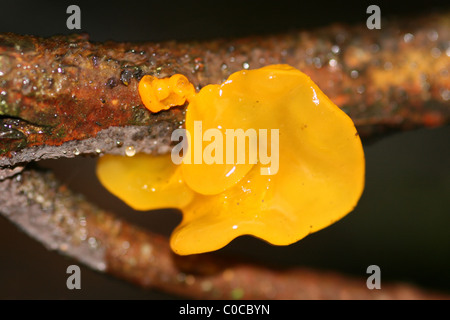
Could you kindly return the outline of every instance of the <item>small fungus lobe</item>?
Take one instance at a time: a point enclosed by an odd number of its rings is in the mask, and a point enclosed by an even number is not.
[[[184,75],[176,74],[169,78],[161,78],[163,79],[148,75],[144,76],[139,83],[139,87],[138,88],[141,99],[146,108],[155,113],[160,111],[169,109],[170,107],[183,105],[186,101],[191,99],[195,95],[195,91],[194,87]]]

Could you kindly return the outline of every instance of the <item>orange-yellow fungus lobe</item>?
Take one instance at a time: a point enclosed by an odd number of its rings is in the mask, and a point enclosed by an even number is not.
[[[168,78],[157,78],[153,76],[147,75],[142,78],[139,83],[138,90],[142,101],[146,108],[155,113],[160,111],[169,109],[170,107],[183,105],[186,101],[191,99],[195,95],[195,91],[194,87],[184,75],[176,74]]]
[[[138,154],[131,157],[127,157],[112,155],[105,155],[99,158],[96,171],[97,176],[105,188],[136,210],[148,210],[166,208],[182,208],[191,202],[195,193],[185,185],[182,178],[180,168],[175,165],[171,162],[170,155],[158,156],[154,156],[143,154]]]
[[[183,210],[183,221],[172,234],[171,243],[173,250],[180,255],[212,251],[222,247],[238,236],[247,234],[258,237],[276,245],[285,245],[293,243],[316,231],[321,229],[340,219],[353,209],[361,196],[364,186],[365,161],[361,142],[351,119],[327,98],[308,76],[289,66],[276,65],[254,70],[244,70],[231,75],[223,85],[212,85],[204,87],[188,107],[185,126],[190,129],[194,121],[202,121],[203,127],[274,129],[279,129],[279,170],[275,175],[261,176],[260,171],[261,163],[253,165],[241,165],[241,171],[233,176],[230,183],[224,175],[223,165],[211,164],[183,165],[183,177],[193,190],[203,194],[209,194],[202,191],[224,189],[220,192],[209,196],[197,196],[191,204]]]
[[[257,163],[208,164],[204,162],[199,164],[184,162],[176,169],[167,157],[168,171],[157,171],[170,175],[165,180],[172,181],[169,186],[182,179],[177,185],[181,191],[162,193],[158,198],[158,206],[176,206],[183,210],[183,220],[170,237],[173,251],[181,255],[195,254],[219,249],[240,235],[252,235],[276,245],[288,245],[339,220],[355,207],[364,189],[365,160],[361,142],[351,119],[332,102],[305,74],[287,65],[274,65],[255,70],[243,70],[232,75],[222,85],[209,85],[190,98],[186,118],[187,131],[195,130],[195,122],[201,122],[204,130],[214,128],[226,135],[226,129],[279,130],[278,148],[279,152],[279,164],[274,175],[262,175],[261,170],[265,165],[259,152]],[[116,185],[115,194],[136,208],[136,203],[140,203],[142,194],[126,198],[127,190],[140,173],[156,172],[154,169],[144,169],[152,164],[147,159],[145,164],[125,165],[133,173],[134,177],[123,174],[114,178],[117,169],[110,168],[105,171],[111,175],[110,182]],[[204,151],[208,143],[198,147],[198,140],[192,139],[188,148]],[[193,193],[181,203],[172,204],[179,194],[187,194],[187,190]],[[264,139],[259,139],[258,147],[262,146]],[[116,161],[129,161],[125,158]]]

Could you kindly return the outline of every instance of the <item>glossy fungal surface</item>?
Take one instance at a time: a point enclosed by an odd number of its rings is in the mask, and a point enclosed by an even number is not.
[[[130,157],[124,157],[116,155],[109,155],[99,158],[96,172],[99,179],[103,186],[110,192],[121,199],[131,207],[136,210],[148,210],[164,208],[177,208],[184,207],[192,201],[194,193],[191,189],[187,187],[183,181],[181,174],[181,168],[173,164],[169,155],[151,156],[144,154],[137,154]]]
[[[117,177],[101,181],[106,186],[113,184],[117,186],[114,193],[135,208],[145,210],[157,207],[179,207],[183,213],[183,220],[171,235],[171,247],[177,253],[183,255],[213,251],[221,248],[237,237],[243,235],[252,235],[276,245],[289,245],[339,220],[355,207],[363,191],[365,163],[361,142],[351,119],[323,94],[308,76],[296,69],[286,65],[274,65],[254,70],[243,70],[232,75],[223,84],[206,86],[198,94],[190,95],[186,118],[186,128],[191,137],[188,141],[188,150],[182,163],[176,167],[167,157],[167,166],[170,170],[160,169],[158,159],[148,155],[140,155],[138,159],[143,164],[131,164],[132,158],[118,157],[108,160],[100,160],[97,172],[107,176],[110,169],[103,168],[105,161],[122,162],[109,174]],[[144,170],[148,176],[149,185],[153,184],[158,200],[143,206],[142,191],[134,197],[126,191],[136,178],[124,179],[119,177],[139,176]],[[244,148],[226,145],[229,129],[256,132],[257,152],[253,155],[249,136]],[[195,149],[200,156],[214,155],[222,149],[223,161],[195,161]],[[174,185],[179,188],[176,192],[157,192],[164,189],[157,186],[159,181],[172,181],[166,185],[168,191]],[[204,136],[208,129],[214,129],[214,138]],[[232,162],[225,161],[231,149],[234,154]],[[173,201],[180,195],[187,195],[182,202]],[[151,178],[153,174],[168,175],[159,179]],[[242,151],[245,161],[239,161],[239,155]],[[200,122],[203,131],[196,130]],[[271,162],[267,163],[269,153]]]
[[[156,77],[148,75],[144,76],[139,83],[138,90],[142,101],[146,108],[155,113],[160,111],[169,109],[171,107],[183,105],[190,98],[196,93],[193,85],[188,80],[184,75],[176,74],[168,78],[164,78],[160,79]]]

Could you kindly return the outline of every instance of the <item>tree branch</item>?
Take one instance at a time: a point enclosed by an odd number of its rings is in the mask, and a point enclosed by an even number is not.
[[[426,292],[405,284],[383,284],[383,290],[368,290],[364,279],[354,279],[333,273],[319,272],[300,268],[287,270],[270,268],[248,262],[222,257],[216,254],[206,254],[187,256],[176,256],[171,250],[165,237],[142,230],[123,221],[89,203],[80,195],[74,194],[63,185],[57,182],[51,173],[37,170],[26,170],[13,178],[0,181],[0,200],[2,204],[2,213],[10,220],[18,225],[32,237],[48,247],[86,264],[95,270],[109,273],[147,288],[158,289],[185,297],[207,299],[415,299],[446,299],[450,297],[440,294]]]
[[[92,43],[82,36],[42,38],[9,34],[0,35],[0,111],[1,117],[0,136],[0,167],[45,158],[72,157],[79,153],[123,153],[128,143],[134,143],[137,151],[156,153],[154,142],[161,152],[166,152],[172,130],[184,123],[183,107],[151,115],[142,105],[137,90],[138,81],[145,73],[162,77],[178,73],[184,74],[198,87],[223,81],[232,73],[245,67],[256,68],[269,64],[286,63],[298,68],[310,76],[327,95],[353,119],[363,139],[394,130],[407,130],[419,127],[432,127],[449,123],[450,113],[448,106],[450,81],[448,75],[450,63],[446,52],[450,35],[450,13],[385,24],[382,30],[368,30],[366,26],[346,27],[337,25],[310,32],[298,32],[284,35],[193,43]],[[130,135],[110,127],[141,126],[137,135]],[[104,137],[111,137],[111,132],[117,132],[117,138],[104,143]],[[136,141],[148,136],[145,144]],[[65,143],[69,143],[66,148],[58,148]],[[86,141],[79,145],[76,140]],[[120,146],[122,139],[128,140]]]

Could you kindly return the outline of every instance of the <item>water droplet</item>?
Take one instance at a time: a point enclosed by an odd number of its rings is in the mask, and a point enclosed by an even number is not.
[[[103,151],[101,149],[97,148],[96,147],[95,151],[98,155],[99,154]]]
[[[431,41],[437,41],[439,36],[436,30],[430,30],[427,34],[428,39]]]
[[[78,148],[75,148],[73,151],[74,155],[78,156],[79,154],[80,156],[80,152]]]
[[[410,33],[406,33],[403,38],[404,42],[407,43],[411,42],[414,38],[414,35]]]
[[[370,46],[370,50],[372,53],[376,53],[380,50],[380,46],[377,44],[375,43]]]
[[[128,157],[132,157],[136,154],[136,150],[134,146],[128,146],[127,148],[126,146],[125,153]]]
[[[119,81],[118,79],[114,77],[110,77],[106,82],[105,85],[109,87],[111,89],[119,85]]]
[[[441,97],[442,97],[444,101],[446,101],[450,100],[450,90],[446,89],[441,89],[440,94],[441,92]]]
[[[93,249],[97,248],[98,244],[96,238],[92,237],[89,237],[88,242],[91,248]]]
[[[333,45],[331,49],[331,50],[334,54],[338,54],[340,51],[340,47],[337,45]]]
[[[221,70],[225,70],[228,69],[228,65],[224,63],[221,65]]]
[[[88,233],[86,228],[80,228],[79,230],[80,234],[79,238],[81,241],[85,241],[87,238],[87,233]]]
[[[194,71],[202,71],[204,69],[204,65],[203,60],[201,57],[198,57],[194,59]]]
[[[334,59],[330,59],[329,62],[330,67],[336,67],[337,65],[337,61]]]
[[[365,89],[365,87],[364,86],[360,86],[357,88],[357,92],[360,94],[364,93]]]
[[[123,142],[118,140],[116,142],[116,146],[119,147],[123,146]]]
[[[87,222],[85,217],[81,217],[79,220],[79,224],[82,226],[86,226]]]
[[[352,70],[350,74],[351,78],[354,79],[358,78],[359,74],[360,73],[356,70]]]
[[[313,57],[313,62],[316,68],[320,68],[322,67],[322,63],[320,58],[319,57],[315,57],[314,59]]]
[[[244,69],[248,70],[250,66],[248,62],[244,62],[242,66],[243,68]]]
[[[432,57],[437,59],[438,58],[441,56],[441,50],[439,48],[435,47],[431,49],[431,53]]]

